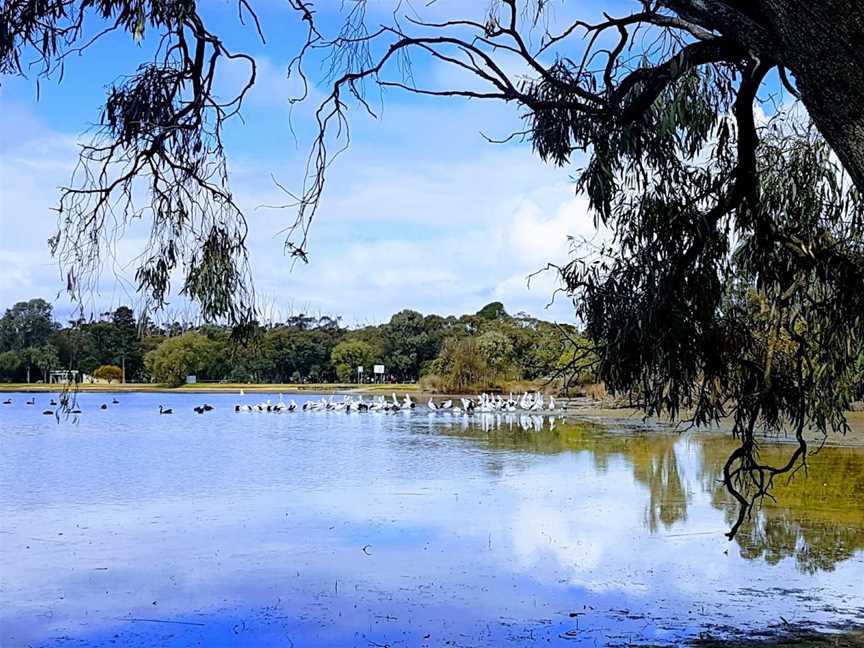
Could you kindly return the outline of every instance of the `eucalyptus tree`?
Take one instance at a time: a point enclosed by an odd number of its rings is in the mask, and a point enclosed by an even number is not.
[[[253,311],[245,243],[246,223],[230,189],[222,137],[223,123],[238,114],[247,91],[255,81],[256,65],[251,55],[230,51],[219,37],[207,28],[194,0],[6,0],[0,6],[0,73],[25,75],[35,70],[42,76],[61,75],[70,54],[85,54],[92,44],[110,32],[127,31],[134,46],[151,34],[157,47],[139,49],[153,56],[110,87],[97,129],[83,146],[69,185],[62,188],[58,206],[60,228],[49,244],[66,269],[67,289],[75,296],[92,287],[107,248],[134,218],[148,218],[151,231],[135,274],[138,285],[156,307],[164,307],[172,272],[180,268],[183,281],[182,291],[198,304],[205,320],[225,316],[242,328],[252,323]],[[248,78],[236,97],[219,100],[213,86],[229,60],[247,65]],[[256,16],[245,0],[238,0],[239,21],[248,20],[260,32]]]
[[[740,505],[728,537],[734,537],[756,501],[769,494],[774,478],[806,465],[809,433],[846,432],[845,419],[864,339],[864,189],[864,58],[864,5],[852,0],[793,1],[639,0],[630,14],[587,22],[578,16],[563,24],[550,18],[552,2],[497,0],[483,19],[457,17],[432,22],[407,15],[370,30],[353,11],[341,33],[329,39],[310,27],[309,46],[336,52],[331,91],[317,111],[318,130],[295,226],[295,253],[305,257],[306,234],[321,200],[331,152],[347,144],[347,109],[353,100],[371,112],[365,89],[371,84],[423,95],[506,102],[520,107],[525,128],[511,136],[526,138],[541,159],[562,166],[582,156],[575,187],[586,194],[595,219],[614,233],[599,249],[576,248],[573,261],[557,269],[590,341],[575,353],[568,369],[583,368],[586,358],[595,359],[595,372],[612,392],[629,394],[648,414],[682,417],[699,426],[731,417],[739,444],[723,467],[723,482]],[[470,79],[464,86],[443,87],[412,73],[411,55],[457,69]],[[791,429],[798,444],[785,461],[773,464],[760,457],[759,438]]]
[[[592,18],[590,10],[543,0],[493,0],[487,15],[474,14],[470,3],[456,5],[450,16],[425,22],[409,5],[398,3],[391,19],[368,25],[365,0],[344,3],[344,22],[331,36],[318,21],[314,2],[288,0],[307,29],[290,69],[306,81],[304,62],[320,53],[331,65],[306,175],[295,194],[298,209],[289,228],[288,251],[306,260],[307,234],[323,196],[326,169],[348,141],[347,109],[354,103],[372,113],[368,92],[376,86],[437,97],[507,102],[521,111],[525,128],[513,135],[527,139],[541,159],[560,166],[582,161],[575,185],[588,196],[595,219],[614,234],[597,250],[576,249],[572,263],[558,269],[589,339],[597,373],[612,391],[631,394],[647,413],[689,417],[695,424],[708,424],[730,415],[740,444],[726,463],[722,478],[741,506],[729,535],[737,532],[753,502],[767,494],[776,475],[798,469],[807,456],[806,430],[843,431],[854,366],[864,338],[864,217],[860,192],[864,186],[864,7],[856,0],[634,0],[629,14]],[[79,291],[105,251],[107,222],[147,215],[152,231],[136,279],[156,304],[164,302],[172,273],[181,271],[184,292],[199,302],[205,318],[224,316],[241,327],[254,319],[245,248],[246,224],[230,190],[221,133],[255,80],[255,59],[229,49],[206,24],[193,0],[8,0],[1,9],[0,72],[21,73],[24,52],[35,51],[47,74],[59,68],[69,53],[81,51],[84,22],[96,19],[137,39],[154,30],[162,43],[154,58],[111,88],[96,137],[82,149],[78,171],[60,197],[60,229],[51,246],[68,268],[69,289]],[[760,459],[758,437],[792,427],[798,443],[788,460],[776,466]],[[248,64],[248,82],[234,98],[218,100],[213,86],[228,58]],[[424,57],[473,78],[464,87],[436,85],[411,64],[412,57]],[[261,31],[248,0],[238,0],[238,18]],[[145,205],[136,205],[138,182],[147,186]],[[786,100],[770,102],[782,87]]]
[[[39,297],[25,302],[19,302],[6,310],[0,321],[0,350],[20,350],[26,347],[33,347],[45,345],[57,327],[53,314],[52,305]]]

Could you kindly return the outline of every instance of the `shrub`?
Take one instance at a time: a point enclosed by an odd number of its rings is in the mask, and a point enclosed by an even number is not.
[[[214,363],[214,359],[218,354],[218,345],[199,332],[189,332],[176,337],[166,339],[154,350],[145,355],[145,364],[155,381],[173,386],[178,386],[183,384],[187,375],[192,374],[203,377]]]
[[[357,366],[364,366],[368,372],[373,362],[375,350],[370,344],[360,340],[346,340],[337,344],[331,352],[331,361],[335,369],[338,380],[344,383],[353,381],[356,375]]]
[[[429,363],[426,384],[433,382],[439,387],[438,391],[444,391],[462,393],[488,387],[495,376],[488,366],[480,351],[477,339],[468,337],[460,339],[452,338],[445,340],[438,358]]]
[[[114,382],[121,382],[123,375],[122,369],[120,367],[113,365],[101,365],[92,374],[94,378],[108,381],[109,383]]]
[[[421,391],[433,393],[446,393],[448,390],[448,385],[446,380],[436,373],[428,373],[420,378],[419,384]]]

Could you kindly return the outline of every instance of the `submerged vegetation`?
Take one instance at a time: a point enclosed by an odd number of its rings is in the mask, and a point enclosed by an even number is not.
[[[190,374],[204,381],[272,383],[368,382],[375,379],[404,382],[420,381],[429,390],[465,392],[499,387],[515,381],[550,381],[573,359],[568,341],[578,336],[573,326],[550,323],[521,313],[511,317],[498,301],[473,314],[445,317],[404,310],[394,314],[385,324],[355,328],[343,327],[339,318],[298,315],[283,321],[256,326],[248,338],[240,342],[232,338],[231,327],[177,322],[158,325],[145,316],[136,320],[132,309],[123,306],[92,321],[76,320],[62,326],[54,320],[51,305],[39,298],[13,305],[0,320],[0,382],[45,381],[50,370],[73,370],[105,381],[152,382],[180,386]],[[587,382],[592,378],[587,362],[582,378]],[[375,376],[374,365],[383,365],[385,373]]]

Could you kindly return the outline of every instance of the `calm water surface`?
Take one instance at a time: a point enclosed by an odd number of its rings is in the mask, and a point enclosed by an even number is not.
[[[0,409],[0,646],[490,646],[530,644],[595,645],[676,642],[703,634],[771,630],[789,622],[834,629],[864,621],[864,452],[829,447],[811,459],[810,474],[777,486],[778,503],[762,510],[731,544],[723,536],[733,512],[717,480],[730,443],[725,437],[669,434],[634,421],[570,424],[499,419],[430,417],[420,408],[412,414],[234,413],[232,404],[276,396],[120,394],[118,406],[105,394],[83,394],[77,424],[41,415],[50,397],[39,393],[35,407],[24,404],[29,394],[0,394],[14,402]],[[205,401],[216,409],[200,417],[190,408]],[[159,403],[175,408],[173,416],[158,416]]]

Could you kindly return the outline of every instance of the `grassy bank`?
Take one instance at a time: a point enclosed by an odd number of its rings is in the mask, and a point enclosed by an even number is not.
[[[238,393],[241,389],[245,392],[318,393],[352,392],[370,394],[388,394],[394,391],[401,393],[418,391],[418,384],[370,384],[366,385],[329,383],[309,384],[287,384],[203,383],[173,387],[164,384],[146,383],[126,383],[122,384],[80,384],[77,389],[81,392],[151,392],[178,393]],[[63,386],[55,384],[0,383],[0,392],[59,392]]]
[[[394,391],[434,395],[436,398],[473,395],[486,391],[490,391],[520,395],[524,392],[548,392],[548,385],[542,381],[512,381],[489,387],[467,388],[458,393],[430,389],[421,383],[374,384],[338,383],[218,383],[203,382],[192,385],[173,386],[158,383],[92,384],[78,384],[78,392],[141,392],[200,393],[238,392],[242,389],[246,392],[320,393],[348,392],[371,394],[389,394]],[[55,392],[62,390],[62,385],[34,383],[0,383],[0,392]]]

